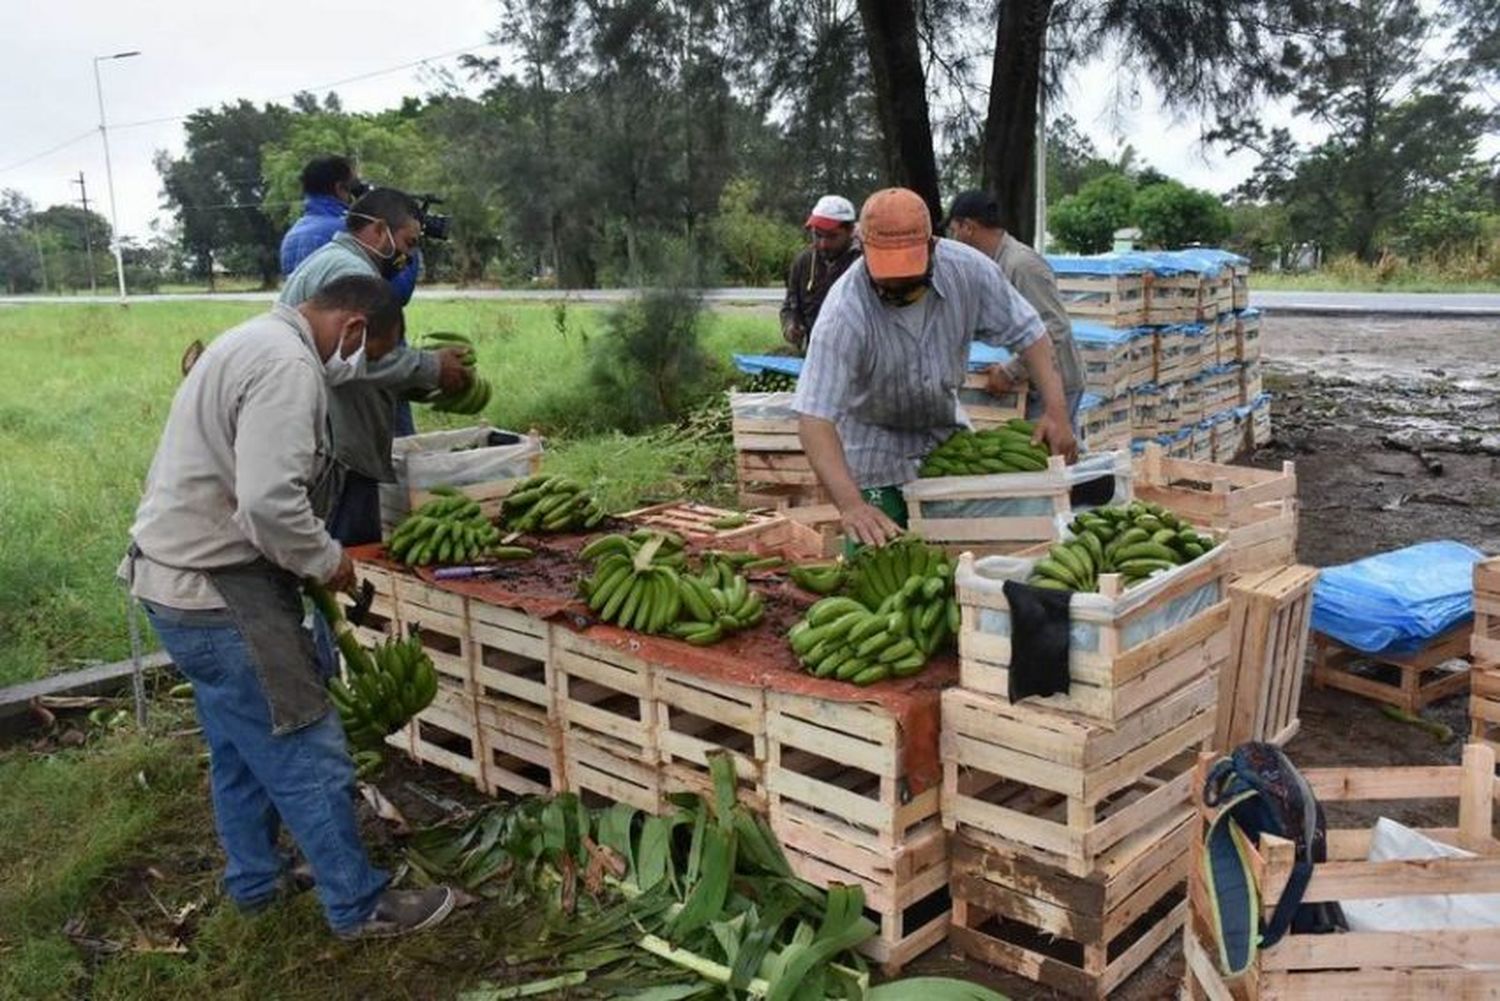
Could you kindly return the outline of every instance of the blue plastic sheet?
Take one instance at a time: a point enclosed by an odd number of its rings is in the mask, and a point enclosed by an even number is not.
[[[1473,565],[1485,557],[1478,551],[1455,541],[1435,541],[1385,553],[1323,571],[1314,591],[1311,627],[1363,653],[1408,653],[1470,617],[1473,611]]]
[[[744,374],[755,375],[764,372],[774,372],[796,376],[800,376],[803,361],[801,358],[785,356],[750,355],[734,354],[733,359],[736,366]]]
[[[1088,321],[1074,319],[1071,324],[1074,340],[1082,343],[1115,345],[1133,340],[1141,328],[1116,329]]]

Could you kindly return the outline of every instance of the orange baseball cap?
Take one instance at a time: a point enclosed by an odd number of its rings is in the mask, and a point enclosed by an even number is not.
[[[905,188],[889,188],[875,192],[867,198],[861,210],[859,228],[867,270],[874,280],[894,280],[920,277],[926,273],[929,260],[929,246],[932,235],[931,214],[925,202],[916,192]]]

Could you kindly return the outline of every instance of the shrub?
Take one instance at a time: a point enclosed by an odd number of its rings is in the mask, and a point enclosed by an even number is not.
[[[691,407],[714,389],[716,381],[712,360],[702,346],[703,304],[697,293],[680,288],[650,290],[608,313],[603,333],[590,340],[589,382],[594,395],[592,401],[600,425],[630,433],[681,419]]]

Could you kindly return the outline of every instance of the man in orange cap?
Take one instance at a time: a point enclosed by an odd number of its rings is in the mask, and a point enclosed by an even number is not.
[[[890,188],[872,194],[861,209],[858,229],[865,253],[830,290],[815,326],[793,406],[799,414],[799,435],[812,467],[841,513],[846,536],[861,544],[879,545],[900,534],[906,513],[899,486],[916,478],[918,464],[929,451],[961,427],[957,390],[963,384],[972,340],[1005,347],[1023,359],[1042,406],[1035,437],[1071,461],[1077,450],[1054,350],[1041,319],[984,254],[956,241],[934,238],[931,215],[923,199],[910,189]]]

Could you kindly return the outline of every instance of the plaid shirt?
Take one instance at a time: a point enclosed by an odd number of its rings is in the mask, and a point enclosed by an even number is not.
[[[972,339],[1020,353],[1046,334],[1037,312],[1018,294],[987,256],[962,244],[945,239],[938,240],[920,337],[904,329],[898,320],[899,310],[882,303],[874,292],[863,260],[856,262],[831,289],[814,328],[792,408],[798,413],[835,422],[853,476],[862,490],[911,482],[924,455],[963,424],[957,394],[966,373]]]

